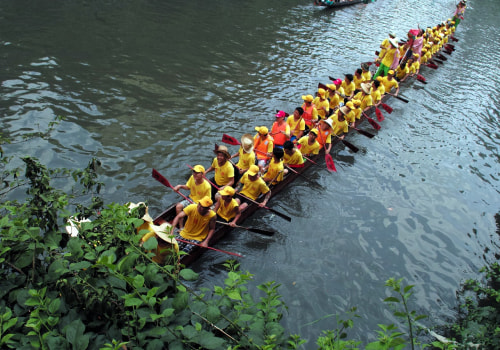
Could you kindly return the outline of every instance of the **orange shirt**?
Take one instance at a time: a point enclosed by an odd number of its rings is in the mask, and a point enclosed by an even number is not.
[[[257,159],[261,159],[268,160],[269,158],[266,153],[272,153],[274,146],[273,138],[269,135],[267,135],[265,139],[262,139],[262,138],[258,132],[254,137],[254,146],[255,152]]]
[[[284,134],[280,132],[283,131],[289,135],[290,135],[290,128],[287,122],[283,121],[282,125],[278,125],[278,122],[274,122],[272,128],[271,133],[274,140],[274,144],[277,145],[282,146],[289,138]]]

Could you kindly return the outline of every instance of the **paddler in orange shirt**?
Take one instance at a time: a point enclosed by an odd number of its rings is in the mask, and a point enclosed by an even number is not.
[[[284,111],[280,110],[275,116],[276,121],[272,124],[271,135],[273,138],[274,143],[274,147],[278,147],[282,148],[285,141],[290,140],[290,127],[284,118],[288,115]]]
[[[301,106],[304,111],[303,115],[302,116],[305,121],[306,125],[309,129],[313,127],[316,123],[318,120],[318,112],[316,108],[313,103],[314,97],[311,95],[303,95],[302,98],[304,101],[303,105]]]
[[[325,147],[325,154],[329,154],[332,147],[331,138],[333,130],[332,127],[332,121],[331,119],[327,119],[325,120],[321,120],[319,123],[318,131],[318,135],[316,139],[320,145],[320,149],[324,147]]]
[[[272,151],[274,147],[274,142],[273,137],[269,135],[268,127],[263,126],[258,127],[254,127],[257,133],[254,137],[254,150],[256,154],[257,159],[257,163],[261,171],[266,165],[272,155]]]

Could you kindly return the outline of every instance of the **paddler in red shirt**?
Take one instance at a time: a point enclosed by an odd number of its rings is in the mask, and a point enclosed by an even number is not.
[[[282,148],[285,142],[290,139],[290,127],[285,120],[286,115],[288,114],[281,110],[275,115],[276,121],[272,124],[271,135],[274,141],[274,147]]]

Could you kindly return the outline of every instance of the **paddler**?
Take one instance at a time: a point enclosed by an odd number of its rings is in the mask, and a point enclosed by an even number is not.
[[[304,101],[301,107],[304,111],[303,115],[302,116],[308,128],[312,128],[316,123],[318,120],[318,112],[316,108],[313,104],[314,97],[311,95],[303,95],[302,98]]]
[[[382,101],[382,96],[385,92],[385,90],[380,80],[374,80],[372,83],[370,93],[371,98],[372,96],[372,104],[376,106],[378,106]]]
[[[365,83],[371,83],[372,77],[372,75],[369,69],[369,65],[366,63],[362,63],[361,65],[363,81]]]
[[[364,81],[364,79],[362,75],[363,71],[361,68],[358,68],[354,73],[353,80],[355,87],[354,94],[355,94],[360,91],[361,87],[361,83],[365,82]]]
[[[257,159],[257,163],[260,169],[263,169],[267,164],[272,154],[272,151],[274,147],[274,142],[273,137],[269,135],[268,127],[263,126],[258,127],[254,127],[257,132],[253,139],[254,141],[254,148],[256,155]]]
[[[293,115],[288,117],[287,120],[287,125],[288,123],[290,129],[291,135],[290,141],[294,142],[302,137],[304,133],[305,129],[305,122],[302,116],[304,112],[304,111],[301,107],[297,107],[294,111]]]
[[[237,183],[242,174],[247,171],[250,166],[251,165],[255,164],[256,157],[254,151],[254,142],[253,138],[251,134],[244,134],[241,138],[241,144],[238,152],[231,156],[231,158],[239,157],[238,163],[236,163],[237,172],[235,172],[235,183]]]
[[[352,101],[354,108],[350,111],[354,113],[356,121],[357,120],[361,119],[361,116],[363,111],[361,108],[362,101],[354,98],[353,97]]]
[[[264,170],[263,180],[267,183],[275,184],[283,180],[284,168],[283,159],[284,153],[283,149],[278,147],[274,147],[273,152],[273,156],[268,165]]]
[[[213,204],[212,200],[207,196],[200,200],[197,204],[191,204],[186,207],[178,214],[176,216],[172,222],[172,228],[176,228],[181,219],[188,217],[184,226],[176,235],[176,238],[195,243],[205,247],[207,247],[215,231],[216,221],[216,213],[210,208]],[[192,250],[195,245],[179,241],[178,240],[179,249],[188,252]]]
[[[275,117],[275,121],[272,126],[271,133],[274,143],[274,147],[278,147],[282,148],[285,141],[290,140],[290,127],[285,120],[287,113],[281,110],[276,113]]]
[[[286,141],[284,145],[284,164],[289,166],[292,167],[299,167],[303,166],[304,162],[304,160],[302,156],[302,154],[299,149],[296,148],[294,144],[290,141]]]
[[[319,88],[317,92],[317,97],[313,100],[313,104],[315,107],[318,113],[319,118],[321,119],[325,119],[329,114],[329,102],[326,98],[326,90],[322,88]]]
[[[336,93],[337,87],[336,85],[332,83],[333,84],[327,84],[327,97],[329,100],[329,115],[330,115],[339,107],[340,103],[340,96]]]
[[[373,99],[371,94],[370,93],[370,89],[371,87],[369,83],[365,83],[361,84],[361,91],[353,98],[356,100],[360,101],[359,109],[363,112],[367,111],[373,104]],[[378,94],[378,100],[380,100],[380,94]],[[380,82],[377,83],[380,84]]]
[[[235,189],[231,186],[227,186],[218,192],[219,196],[214,209],[217,215],[217,219],[224,222],[229,223],[230,226],[235,227],[241,215],[239,208],[240,200],[234,197],[235,193]]]
[[[399,82],[400,82],[404,81],[409,73],[409,70],[407,62],[402,61],[398,67],[395,72],[395,79]]]
[[[420,66],[419,60],[419,56],[418,54],[414,54],[408,61],[409,67],[409,74],[412,76],[419,74]]]
[[[260,207],[264,207],[267,203],[271,196],[271,191],[259,174],[259,167],[253,164],[246,173],[241,178],[236,191],[243,195],[247,197],[252,200],[243,197],[241,198],[240,211],[243,212],[247,208],[249,203],[253,203],[251,200],[255,201],[262,194],[266,194],[262,202],[258,203]]]
[[[345,116],[345,118],[349,125],[350,126],[354,127],[355,125],[355,121],[356,121],[354,109],[354,104],[351,99],[351,101],[346,102],[345,106],[349,108],[349,114],[348,112]]]
[[[394,69],[393,71],[392,69],[387,72],[387,76],[386,77],[382,77],[382,81],[381,82],[384,86],[385,92],[386,94],[391,92],[391,90],[395,88],[396,90],[394,94],[394,95],[398,95],[399,91],[399,85],[397,81],[394,77]]]
[[[336,113],[329,118],[333,121],[332,122],[333,134],[337,136],[348,132],[348,124],[345,118],[345,115],[350,112],[349,108],[345,106],[342,106],[337,112],[339,113]],[[339,138],[343,139],[344,135],[343,135]]]
[[[214,151],[216,155],[210,167],[205,171],[208,173],[215,170],[215,177],[210,181],[215,182],[216,186],[221,189],[225,186],[232,186],[234,183],[234,175],[235,171],[234,167],[229,160],[231,159],[231,155],[230,155],[226,146],[221,145]],[[214,186],[212,189],[212,194],[211,198],[215,198],[218,189]]]
[[[325,148],[325,154],[329,154],[332,147],[331,139],[332,133],[332,120],[329,118],[325,120],[321,120],[319,123],[318,131],[318,135],[316,139],[320,145],[320,149]]]
[[[344,99],[344,103],[345,103],[352,98],[354,94],[355,88],[354,78],[352,74],[345,74],[345,79],[342,81],[341,86],[344,92],[345,97]]]
[[[201,165],[195,165],[193,168],[192,173],[185,185],[176,185],[173,189],[177,192],[181,189],[188,190],[190,191],[189,198],[191,198],[192,202],[186,199],[176,204],[176,214],[178,214],[187,206],[193,203],[198,203],[203,197],[207,196],[211,199],[211,187],[209,182],[204,178],[205,172],[205,168]],[[179,224],[182,228],[184,223],[182,219]]]
[[[320,145],[317,140],[318,130],[314,128],[310,130],[308,136],[303,136],[298,142],[298,146],[300,150],[301,153],[306,156],[316,155],[318,154],[320,149]]]

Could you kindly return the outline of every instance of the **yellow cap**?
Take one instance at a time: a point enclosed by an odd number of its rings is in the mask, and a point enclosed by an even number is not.
[[[264,135],[268,134],[268,132],[269,132],[267,127],[265,126],[261,126],[259,127],[255,127],[255,129],[259,134]]]
[[[251,165],[247,171],[248,175],[251,176],[255,176],[259,171],[259,167],[256,165]]]
[[[315,128],[314,128],[310,130],[310,133],[312,133],[316,135],[317,137],[318,133],[318,130]]]
[[[207,196],[206,196],[202,198],[198,203],[202,206],[206,208],[211,206],[213,203],[213,201]]]
[[[233,196],[235,193],[235,191],[233,187],[229,186],[225,186],[222,190],[218,191],[221,196]]]
[[[312,102],[314,99],[312,95],[304,95],[303,94],[302,99],[307,102]]]
[[[203,173],[205,172],[205,168],[201,165],[196,165],[193,167],[193,171],[197,172],[198,173]]]

